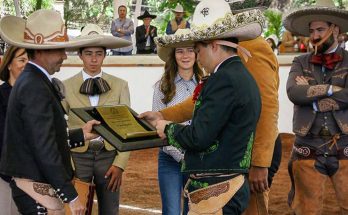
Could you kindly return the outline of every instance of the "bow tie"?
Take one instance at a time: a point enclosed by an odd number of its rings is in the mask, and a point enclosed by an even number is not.
[[[81,94],[85,94],[91,96],[95,95],[99,95],[108,91],[111,89],[109,85],[103,78],[98,77],[96,78],[92,78],[86,79],[83,83],[80,88],[80,92]]]
[[[330,70],[334,69],[335,65],[339,62],[342,61],[342,56],[339,55],[335,53],[332,53],[328,54],[323,54],[313,55],[310,61],[310,62],[314,64],[318,64],[323,66]]]

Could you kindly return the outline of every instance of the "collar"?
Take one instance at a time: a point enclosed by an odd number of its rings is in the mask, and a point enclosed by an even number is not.
[[[47,75],[47,79],[48,78],[50,82],[52,82],[52,78],[50,74],[42,67],[35,63],[31,61],[29,61],[27,62],[33,65],[38,68],[41,72],[45,74],[46,77]]]
[[[104,73],[102,71],[98,74],[94,76],[91,76],[88,74],[83,70],[80,72],[82,72],[83,80],[84,81],[90,78],[93,78],[102,77],[102,73]]]
[[[338,50],[338,44],[333,50],[328,53],[326,53],[324,54],[328,54],[336,52],[337,48]]]
[[[213,74],[214,73],[216,73],[222,63],[223,63],[229,59],[234,57],[238,55],[235,54],[233,55],[232,55],[227,58],[219,63],[214,70]]]
[[[175,84],[181,81],[181,80],[184,81],[186,81],[177,73],[175,77],[174,82]],[[194,82],[197,86],[197,81],[195,77],[195,75],[193,75],[191,79],[187,81],[191,81]]]

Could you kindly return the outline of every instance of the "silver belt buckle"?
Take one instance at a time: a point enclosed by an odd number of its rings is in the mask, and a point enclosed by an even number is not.
[[[89,149],[94,152],[98,152],[102,150],[104,147],[104,141],[99,139],[93,139],[95,140],[91,140],[89,143]]]

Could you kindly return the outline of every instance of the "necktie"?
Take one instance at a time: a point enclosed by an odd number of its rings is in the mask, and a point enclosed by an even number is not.
[[[334,69],[335,65],[343,59],[342,56],[339,55],[335,53],[331,53],[329,54],[323,54],[313,55],[311,58],[310,62],[314,64],[318,64],[323,66],[330,70]]]
[[[192,98],[193,102],[196,102],[199,96],[201,91],[209,76],[206,76],[204,77],[200,80],[198,84],[194,90]]]
[[[80,88],[80,93],[92,96],[95,95],[99,95],[108,91],[111,89],[108,83],[102,78],[98,77],[99,78],[92,78],[86,79],[83,83]]]
[[[61,100],[63,100],[65,97],[65,89],[63,84],[60,80],[56,78],[52,78],[52,84],[57,93]]]

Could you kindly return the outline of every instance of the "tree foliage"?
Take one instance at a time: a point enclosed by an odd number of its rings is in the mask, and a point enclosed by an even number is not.
[[[22,17],[26,17],[30,14],[36,10],[41,9],[49,9],[53,8],[54,0],[21,0],[23,1],[19,1],[19,5],[20,11]],[[14,1],[12,0],[3,0],[2,4],[4,4],[0,6],[4,6],[3,14],[1,14],[1,16],[6,15],[16,15],[14,4]]]
[[[161,35],[165,34],[165,31],[167,24],[174,16],[171,10],[175,8],[178,3],[180,3],[183,7],[185,11],[185,15],[184,16],[186,19],[192,17],[195,7],[198,3],[197,1],[191,0],[168,0],[164,1],[152,0],[144,0],[143,3],[144,4],[148,5],[148,8],[150,12],[157,15],[156,19],[152,21],[154,25],[158,28],[158,34]]]
[[[88,23],[92,23],[97,24],[104,29],[109,28],[109,26],[113,17],[113,0],[65,0],[64,7],[64,18],[67,26],[73,28],[79,28],[83,26]]]
[[[267,21],[267,28],[265,32],[264,33],[265,37],[267,37],[273,34],[279,39],[281,38],[282,22],[282,13],[278,11],[274,10],[266,10],[264,13],[265,16]]]

